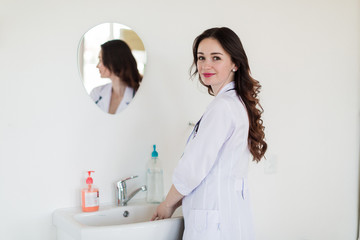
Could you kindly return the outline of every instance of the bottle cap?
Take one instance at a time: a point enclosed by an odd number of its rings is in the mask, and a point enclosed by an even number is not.
[[[91,173],[95,172],[93,171],[88,171],[88,175],[89,175],[87,179],[86,180],[86,184],[89,184],[87,185],[92,184],[93,184],[93,179],[91,177]]]
[[[152,153],[152,157],[154,158],[158,157],[158,152],[156,150],[156,145],[153,145],[153,149],[154,149]]]

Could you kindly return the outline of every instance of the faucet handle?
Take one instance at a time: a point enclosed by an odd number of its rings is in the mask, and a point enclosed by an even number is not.
[[[133,175],[135,176],[131,176],[120,181],[120,182],[124,182],[128,180],[133,179],[138,177],[138,175]]]
[[[127,180],[133,179],[138,177],[138,175],[134,175],[129,177],[128,177],[117,182],[117,185],[119,189],[120,187],[121,186],[126,186],[125,183]]]

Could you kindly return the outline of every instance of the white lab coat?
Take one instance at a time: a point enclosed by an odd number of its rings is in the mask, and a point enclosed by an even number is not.
[[[234,90],[234,81],[223,87],[204,113],[196,134],[195,128],[189,139],[184,152],[173,174],[173,183],[176,189],[183,195],[182,208],[185,221],[184,240],[254,240],[254,235],[247,186],[247,176],[250,154],[248,147],[248,140],[249,122],[246,109]]]
[[[108,113],[109,111],[111,97],[112,89],[112,83],[109,83],[95,88],[91,91],[90,96],[93,100],[104,112]],[[127,86],[125,90],[123,98],[119,105],[117,109],[116,114],[120,112],[126,108],[129,105],[135,94],[135,92],[133,88]]]

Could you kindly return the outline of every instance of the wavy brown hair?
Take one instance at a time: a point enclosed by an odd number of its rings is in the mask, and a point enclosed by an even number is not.
[[[223,48],[231,57],[232,61],[238,68],[234,75],[235,89],[238,95],[244,103],[248,112],[249,124],[248,145],[254,161],[259,162],[264,155],[267,149],[267,144],[264,139],[265,139],[263,120],[261,118],[261,114],[263,113],[263,109],[259,101],[258,97],[261,87],[258,81],[251,77],[250,67],[249,66],[247,57],[239,37],[231,29],[224,27],[219,28],[212,28],[205,31],[194,40],[193,47],[193,55],[194,61],[190,73],[192,77],[198,74],[197,64],[198,56],[198,47],[201,41],[207,38],[211,38],[217,40]],[[199,79],[202,84],[208,88],[208,92],[210,95],[214,95],[212,88],[204,84],[199,75]],[[195,66],[195,71],[191,71]]]
[[[117,39],[115,40],[111,40],[101,45],[102,55],[102,60],[105,67],[106,67],[117,76],[130,87],[137,91],[139,87],[142,77],[139,72],[137,67],[137,63],[129,47],[126,42],[121,40]]]

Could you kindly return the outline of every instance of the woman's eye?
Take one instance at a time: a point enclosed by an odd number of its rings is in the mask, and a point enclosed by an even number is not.
[[[203,60],[206,59],[202,56],[199,56],[198,59],[199,60]]]
[[[215,56],[214,55],[213,60],[218,61],[216,60],[221,60],[221,58],[217,56]]]

